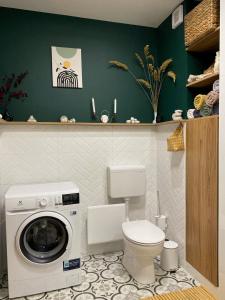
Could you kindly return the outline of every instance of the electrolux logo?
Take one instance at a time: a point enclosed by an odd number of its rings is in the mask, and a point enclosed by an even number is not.
[[[17,203],[17,206],[22,206],[23,205],[23,201],[21,200],[20,199]]]

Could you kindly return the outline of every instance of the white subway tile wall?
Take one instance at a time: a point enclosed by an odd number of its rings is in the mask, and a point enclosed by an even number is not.
[[[10,185],[19,184],[49,182],[70,180],[74,182],[79,186],[81,198],[82,243],[82,255],[90,253],[112,252],[121,249],[121,243],[117,243],[109,245],[100,245],[92,248],[88,248],[86,231],[87,207],[91,205],[98,205],[105,204],[110,202],[107,195],[107,184],[106,169],[108,165],[115,164],[125,165],[126,164],[142,164],[146,166],[147,174],[147,188],[146,197],[140,201],[133,201],[130,206],[132,219],[139,218],[147,218],[153,221],[156,210],[157,172],[157,129],[154,127],[116,127],[110,126],[104,127],[60,126],[44,126],[46,125],[27,126],[1,125],[0,132],[0,207],[1,213],[0,232],[1,236],[0,253],[0,273],[6,269],[6,255],[4,237],[4,211],[3,207],[4,199],[4,193]]]
[[[184,261],[185,255],[185,228],[186,200],[185,191],[186,187],[185,180],[185,164],[186,158],[185,151],[175,152],[167,152],[167,138],[170,136],[177,126],[178,125],[171,125],[169,126],[159,126],[157,132],[157,187],[160,192],[161,212],[167,216],[168,216],[168,238],[178,242],[180,255],[181,263]],[[184,129],[184,136],[185,134],[185,127]]]

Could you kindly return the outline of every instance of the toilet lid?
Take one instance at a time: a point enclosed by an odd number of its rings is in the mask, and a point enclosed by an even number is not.
[[[152,223],[146,220],[137,220],[139,221],[134,221],[124,222],[122,225],[122,229],[125,236],[130,240],[136,242],[134,243],[147,244],[156,244],[161,242],[165,239],[165,235],[163,231]]]

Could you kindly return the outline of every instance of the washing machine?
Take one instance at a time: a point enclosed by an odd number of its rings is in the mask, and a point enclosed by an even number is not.
[[[60,183],[53,183],[11,186],[5,195],[6,229],[9,297],[12,298],[30,295],[73,286],[81,283],[80,268],[80,248],[81,236],[80,232],[79,189],[73,182],[62,182]]]

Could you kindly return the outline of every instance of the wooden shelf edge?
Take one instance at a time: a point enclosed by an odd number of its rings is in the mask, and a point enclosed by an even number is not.
[[[152,127],[166,125],[172,125],[182,123],[186,123],[190,121],[193,121],[201,119],[212,118],[219,118],[219,115],[213,115],[213,116],[198,118],[192,119],[172,120],[154,124],[152,123],[141,123],[137,124],[117,123],[105,123],[107,124],[99,123],[92,123],[86,122],[88,123],[82,122],[71,123],[51,122],[36,122],[30,123],[32,122],[14,121],[9,122],[5,121],[0,121],[0,126],[2,125],[11,126],[9,125],[15,126],[13,125],[34,126],[44,125],[51,126],[75,126],[73,127],[80,126],[87,126],[91,127],[93,126],[106,127],[110,127],[110,126],[114,127],[118,127],[122,126],[127,127]]]
[[[219,79],[219,73],[217,73],[209,75],[204,78],[203,79],[192,82],[186,85],[187,88],[203,88],[208,86],[214,82],[215,80]]]
[[[205,117],[193,119],[184,119],[175,121],[173,120],[163,122],[154,124],[152,123],[141,123],[137,124],[117,123],[105,123],[107,124],[99,123],[87,123],[83,122],[71,123],[49,122],[37,122],[33,123],[29,122],[24,122],[16,121],[8,122],[0,121],[0,126],[2,125],[11,126],[9,125],[15,126],[13,125],[34,126],[40,126],[38,125],[45,126],[75,126],[73,127],[80,126],[87,126],[92,127],[90,126],[99,127],[111,127],[109,126],[116,127],[122,126],[127,127],[152,127],[166,125],[172,125],[181,123],[185,123],[191,121],[202,119],[211,118],[216,118],[220,117],[218,115],[214,115],[214,116]]]
[[[119,126],[135,127],[150,126],[154,126],[157,124],[149,123],[140,123],[136,124],[124,123],[106,123],[78,122],[74,123],[50,122],[33,122],[15,121],[9,121],[11,122],[4,121],[0,121],[0,125],[16,125],[35,126],[41,125],[60,126],[98,126],[102,127]]]
[[[188,46],[186,47],[186,51],[189,52],[205,52],[219,49],[219,41],[220,27],[217,27],[215,30],[207,34],[198,40],[192,43]]]

